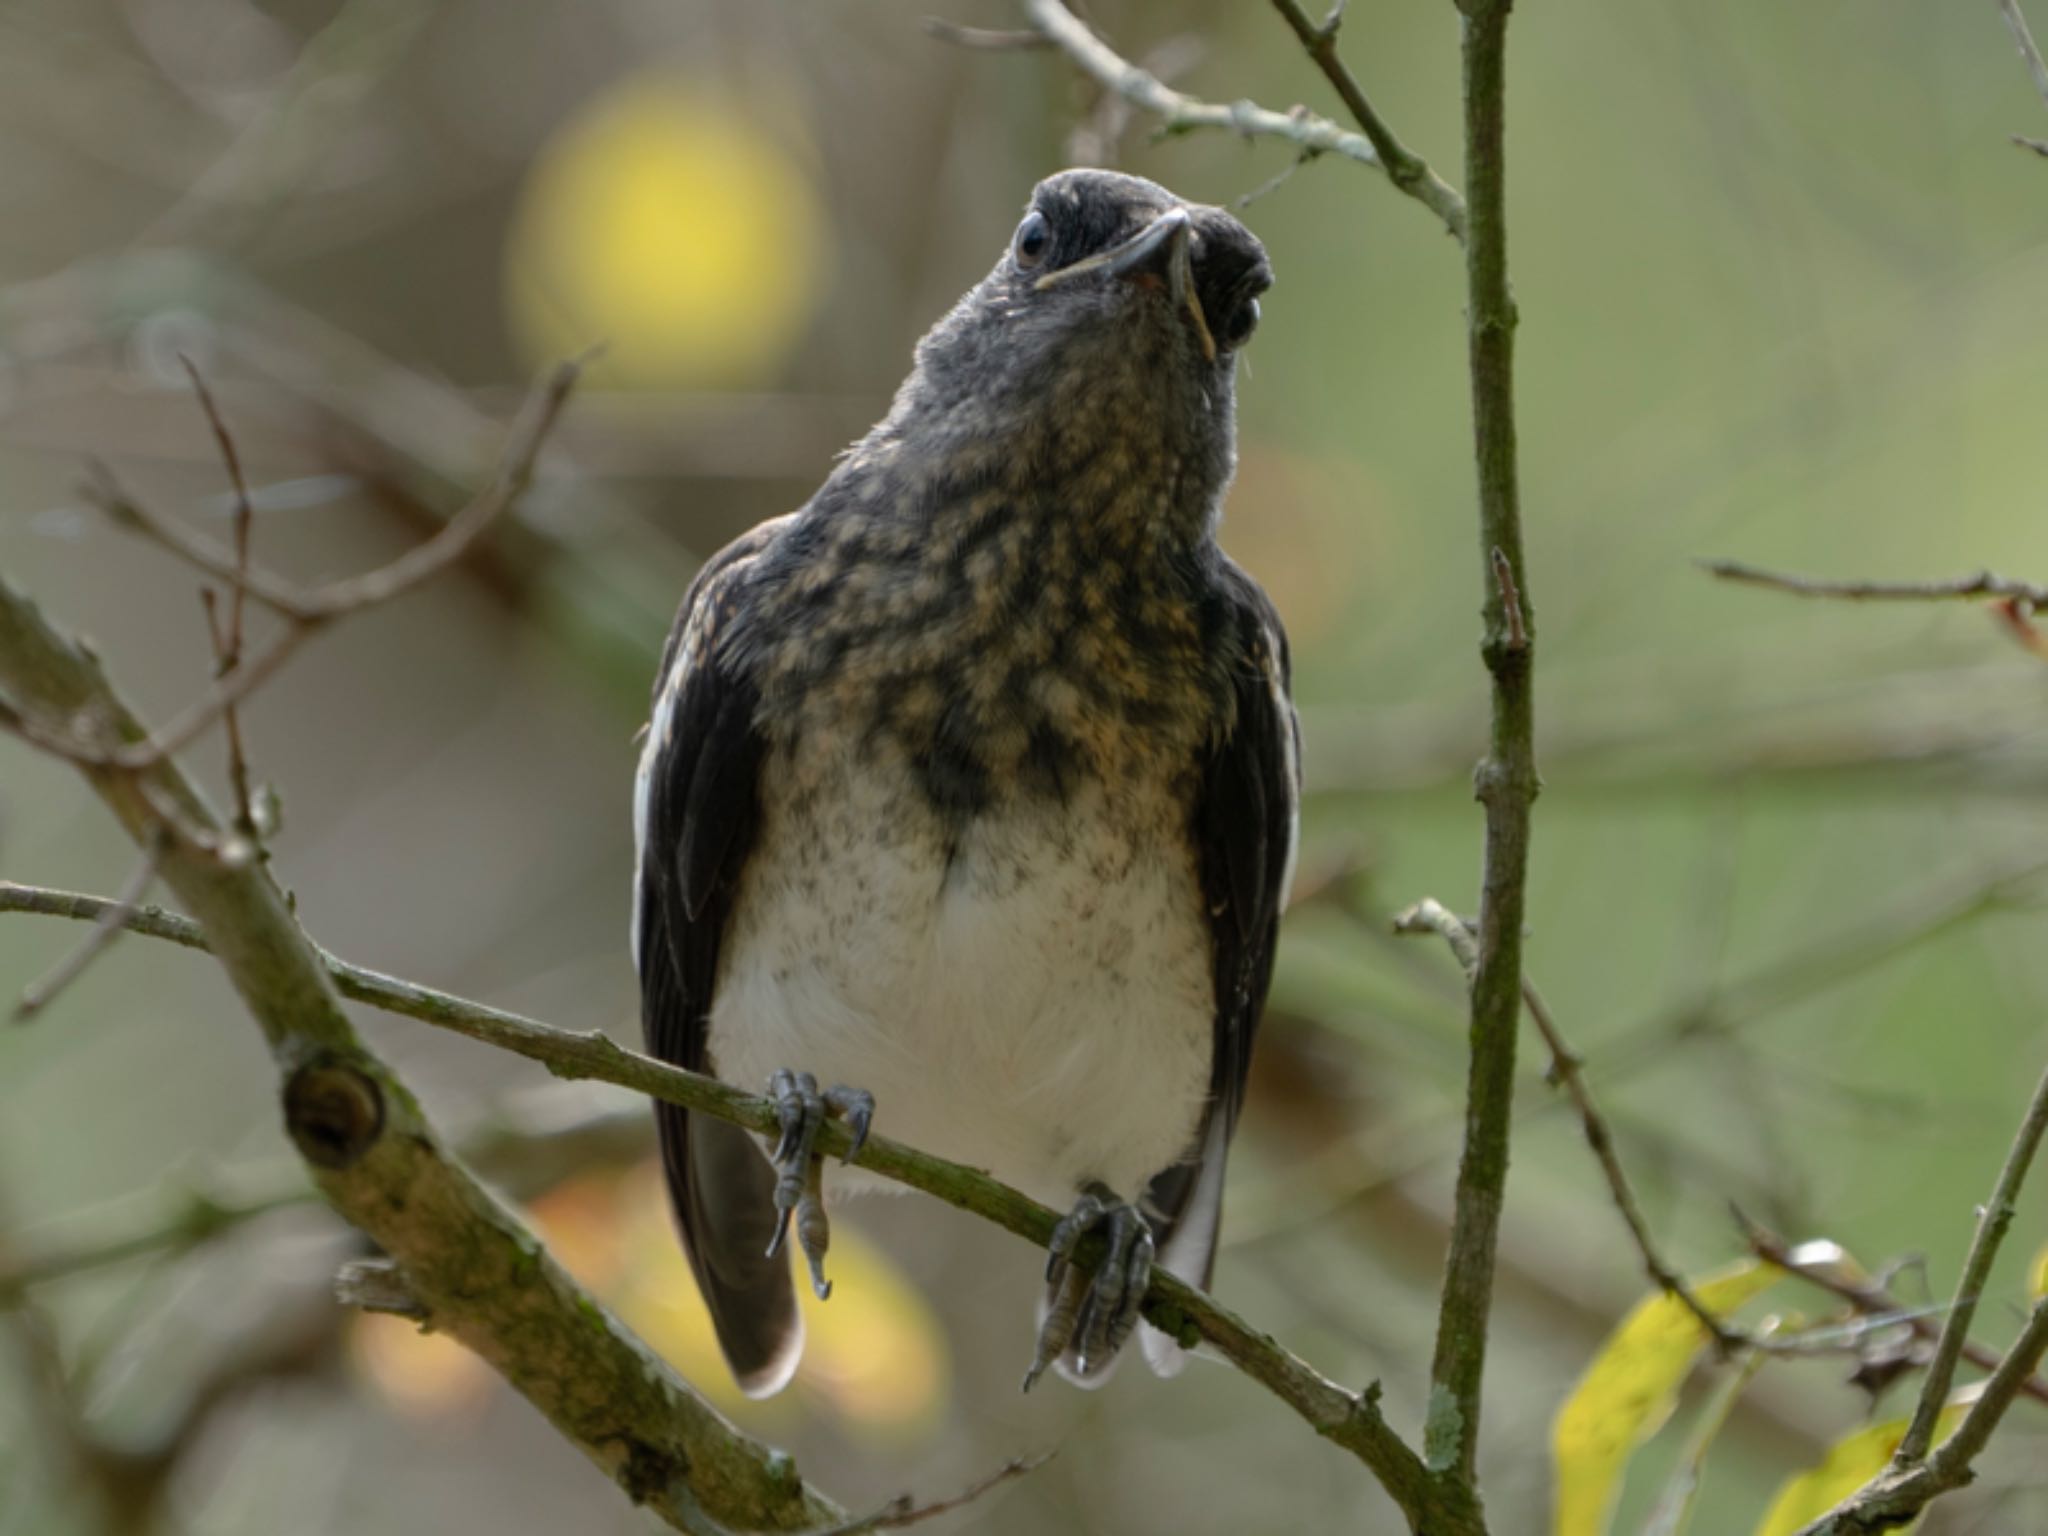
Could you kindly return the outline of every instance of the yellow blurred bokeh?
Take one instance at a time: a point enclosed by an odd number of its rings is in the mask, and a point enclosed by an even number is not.
[[[733,111],[719,88],[672,69],[653,69],[620,81],[569,119],[542,148],[527,179],[507,245],[506,297],[514,339],[536,366],[601,344],[593,377],[610,388],[671,390],[743,388],[771,381],[815,313],[823,278],[828,220],[803,165],[801,139],[769,137],[757,117]]]

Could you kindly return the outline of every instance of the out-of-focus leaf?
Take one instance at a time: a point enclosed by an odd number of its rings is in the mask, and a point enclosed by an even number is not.
[[[1640,1301],[1607,1340],[1561,1408],[1552,1426],[1556,1489],[1554,1536],[1605,1536],[1628,1457],[1670,1416],[1680,1387],[1709,1335],[1683,1302],[1661,1291]],[[1784,1271],[1747,1259],[1694,1284],[1694,1295],[1718,1315],[1731,1312],[1781,1280]]]
[[[828,247],[826,215],[801,161],[804,147],[764,132],[767,110],[739,111],[711,80],[656,68],[611,87],[555,135],[536,160],[508,241],[506,293],[516,336],[537,365],[602,342],[606,349],[589,370],[594,384],[641,389],[732,388],[770,381],[816,309]],[[750,93],[768,82],[750,74]],[[776,114],[786,127],[796,115]]]
[[[1840,1503],[1885,1469],[1908,1429],[1909,1419],[1901,1417],[1865,1427],[1836,1442],[1818,1465],[1789,1479],[1781,1488],[1754,1536],[1790,1536]],[[1937,1419],[1936,1440],[1945,1439],[1954,1429],[1978,1391],[1973,1387],[1956,1394]],[[1917,1528],[1918,1520],[1901,1533]]]
[[[2028,1290],[2030,1298],[2037,1301],[2048,1296],[2048,1245],[2044,1245],[2036,1254],[2030,1264],[2028,1274]]]
[[[1700,1412],[1679,1459],[1643,1527],[1640,1536],[1686,1536],[1695,1509],[1708,1452],[1736,1403],[1767,1358],[1761,1350],[1752,1353],[1735,1369],[1728,1371]]]

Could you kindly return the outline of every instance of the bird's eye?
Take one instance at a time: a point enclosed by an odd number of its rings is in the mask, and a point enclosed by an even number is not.
[[[1229,318],[1220,338],[1225,345],[1233,348],[1243,345],[1250,337],[1256,328],[1260,314],[1260,308],[1257,298],[1247,299]]]
[[[1052,232],[1048,221],[1042,213],[1033,210],[1020,224],[1013,239],[1013,257],[1018,267],[1028,270],[1035,268],[1044,261],[1052,246]]]

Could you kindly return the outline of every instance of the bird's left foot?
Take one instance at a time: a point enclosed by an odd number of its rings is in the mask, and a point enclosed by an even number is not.
[[[773,1196],[778,1222],[767,1252],[769,1258],[781,1251],[793,1214],[798,1240],[809,1266],[814,1292],[821,1301],[829,1296],[831,1288],[822,1271],[829,1243],[829,1224],[822,1201],[822,1159],[816,1152],[816,1140],[827,1118],[845,1118],[852,1134],[845,1161],[858,1154],[868,1134],[876,1104],[870,1093],[840,1086],[821,1092],[814,1075],[780,1069],[770,1078],[769,1095],[775,1104],[781,1134],[771,1158],[779,1173]]]
[[[1027,1393],[1049,1364],[1072,1352],[1074,1371],[1087,1377],[1111,1362],[1137,1323],[1149,1285],[1155,1249],[1153,1232],[1142,1212],[1099,1183],[1087,1185],[1071,1212],[1057,1224],[1050,1244],[1047,1272],[1049,1306],[1040,1328],[1035,1357],[1022,1386]],[[1099,1229],[1103,1231],[1109,1247],[1092,1274],[1075,1267],[1071,1254],[1084,1237]]]

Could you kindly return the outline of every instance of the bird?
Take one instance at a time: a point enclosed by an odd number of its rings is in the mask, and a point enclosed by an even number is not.
[[[1074,168],[1040,181],[995,267],[927,332],[885,417],[842,455],[805,506],[747,531],[704,564],[684,597],[659,665],[635,787],[634,950],[647,1048],[661,1060],[770,1093],[782,1132],[774,1145],[722,1120],[657,1103],[659,1145],[676,1227],[731,1372],[748,1395],[772,1395],[792,1378],[804,1340],[785,1237],[793,1220],[818,1296],[827,1294],[819,1128],[841,1116],[857,1149],[872,1122],[919,1149],[978,1168],[1066,1214],[1053,1233],[1026,1390],[1049,1365],[1083,1387],[1105,1381],[1137,1324],[1154,1265],[1205,1289],[1213,1274],[1224,1179],[1298,845],[1300,751],[1286,634],[1267,594],[1218,545],[1221,508],[1236,466],[1235,373],[1273,275],[1264,247],[1237,217],[1129,174]],[[1180,1369],[1183,1344],[1144,1324],[1143,1353],[1161,1375]],[[834,1194],[889,1185],[851,1165],[833,1173]],[[1091,1232],[1106,1256],[1089,1272],[1073,1258]]]

